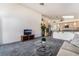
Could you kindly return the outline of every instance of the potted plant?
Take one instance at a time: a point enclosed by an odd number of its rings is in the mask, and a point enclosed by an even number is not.
[[[41,24],[41,34],[43,38],[45,36],[45,32],[46,28],[45,24]]]

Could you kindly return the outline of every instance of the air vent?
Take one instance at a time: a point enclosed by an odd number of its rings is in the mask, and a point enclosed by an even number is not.
[[[43,6],[44,4],[45,3],[41,3],[39,4]]]

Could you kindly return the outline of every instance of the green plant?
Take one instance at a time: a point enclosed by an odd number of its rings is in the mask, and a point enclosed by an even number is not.
[[[46,28],[45,24],[41,24],[41,30],[42,36],[45,36],[45,32]]]

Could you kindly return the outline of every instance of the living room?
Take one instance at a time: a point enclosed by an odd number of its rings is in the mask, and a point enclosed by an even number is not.
[[[78,13],[79,7],[79,3],[0,3],[0,9],[1,7],[0,12],[0,56],[79,56],[79,39],[78,41],[79,37],[79,11]],[[42,23],[45,27],[45,30],[42,29]],[[28,35],[25,34],[30,34],[34,36],[32,37],[31,37]],[[43,51],[41,51],[41,50],[43,48],[43,49],[47,49]],[[42,48],[41,48],[39,47],[42,46]],[[26,33],[24,31],[25,29]],[[27,32],[30,31],[32,32]],[[30,40],[31,39],[33,40]],[[40,50],[39,49],[40,48]]]

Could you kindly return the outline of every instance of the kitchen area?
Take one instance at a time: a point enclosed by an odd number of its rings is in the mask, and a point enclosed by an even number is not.
[[[65,40],[69,40],[67,41],[73,40],[75,34],[79,34],[79,19],[71,19],[67,20],[59,21],[55,22],[55,24],[56,25],[52,24],[53,26],[51,27],[56,29],[52,30],[53,32],[53,38],[55,38]]]

